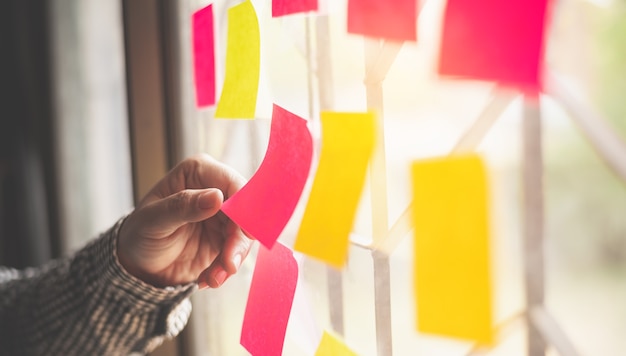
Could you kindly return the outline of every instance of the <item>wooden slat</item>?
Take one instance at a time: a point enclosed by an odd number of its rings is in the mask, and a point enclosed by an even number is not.
[[[534,326],[548,343],[562,356],[578,356],[580,355],[572,343],[554,319],[547,311],[544,307],[534,307],[529,312],[529,318]]]
[[[490,100],[474,122],[465,132],[456,144],[450,154],[473,152],[482,141],[497,119],[518,95],[514,92],[499,87],[495,87]],[[385,238],[370,248],[390,255],[411,229],[411,206],[408,206],[392,226]]]
[[[319,104],[319,110],[322,111],[332,110],[334,105],[334,93],[332,71],[332,59],[330,49],[330,28],[328,16],[323,15],[317,17],[315,21],[316,41],[315,45],[316,51],[315,61],[313,63],[313,55],[311,52],[307,53],[309,72],[317,74],[317,81]],[[342,336],[344,335],[343,273],[327,265],[326,270],[328,299],[329,307],[329,314],[331,326],[334,332]],[[310,117],[311,123],[314,127],[313,132],[320,132],[319,123],[319,119],[314,117]],[[309,23],[307,23],[307,51],[312,51],[310,40]],[[309,109],[311,115],[315,112],[312,100],[313,97],[309,92]],[[309,90],[312,91],[313,85],[309,85]]]
[[[375,40],[366,38],[364,44],[365,66],[366,73],[364,82],[366,90],[367,110],[376,112],[378,121],[376,145],[370,164],[370,183],[373,245],[386,238],[388,231],[388,209],[387,180],[385,150],[383,92],[382,83],[395,59],[401,47],[402,43]],[[374,251],[372,255],[374,267],[375,304],[377,351],[380,356],[392,356],[391,302],[389,256]]]
[[[162,31],[163,27],[161,13],[161,2],[154,0],[123,0],[123,9],[126,45],[126,60],[132,159],[135,203],[139,201],[168,170],[169,164],[167,137],[167,119],[164,63]],[[177,339],[166,342],[150,354],[154,356],[176,356],[180,354]]]
[[[524,96],[522,133],[523,139],[523,163],[522,167],[523,181],[523,252],[524,278],[527,308],[530,309],[542,306],[544,301],[544,259],[543,242],[544,220],[543,187],[543,167],[541,117],[538,97]],[[546,345],[541,335],[532,322],[528,321],[528,356],[535,356],[545,355]]]
[[[566,110],[574,122],[583,133],[588,140],[599,155],[616,174],[620,177],[623,182],[626,182],[626,144],[623,138],[619,137],[607,121],[587,104],[584,99],[575,95],[555,73],[550,72],[547,78],[547,92],[552,97]]]
[[[161,28],[158,2],[153,0],[124,0],[124,19],[126,43],[126,57],[129,103],[129,115],[131,131],[131,139],[135,201],[140,200],[156,182],[167,172],[168,166],[166,135],[166,115],[164,99],[164,79],[162,57]]]

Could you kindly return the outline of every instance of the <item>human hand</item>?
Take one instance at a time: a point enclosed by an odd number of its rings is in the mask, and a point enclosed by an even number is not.
[[[129,273],[142,280],[157,287],[173,286],[196,281],[201,288],[208,286],[214,288],[219,287],[228,277],[236,272],[251,248],[252,240],[245,235],[240,228],[220,211],[223,201],[234,194],[245,184],[245,180],[234,170],[207,155],[199,155],[182,161],[153,187],[124,222],[119,233],[117,250],[119,261]]]

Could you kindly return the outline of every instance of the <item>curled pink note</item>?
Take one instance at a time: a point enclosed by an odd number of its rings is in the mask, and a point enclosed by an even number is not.
[[[260,245],[245,312],[240,342],[253,356],[281,356],[283,347],[285,335],[297,283],[298,275],[298,266],[290,249],[277,242],[271,250]]]
[[[274,104],[269,142],[265,157],[258,170],[246,185],[223,204],[222,211],[244,230],[262,243],[266,247],[271,248],[284,228],[292,214],[302,193],[309,173],[312,157],[312,139],[305,120]]]

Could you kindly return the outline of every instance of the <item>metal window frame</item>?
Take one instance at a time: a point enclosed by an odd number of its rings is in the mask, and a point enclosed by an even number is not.
[[[188,44],[180,40],[184,36],[183,27],[180,23],[181,5],[178,1],[156,0],[122,0],[127,74],[128,109],[132,162],[134,198],[136,204],[162,176],[178,162],[192,153],[196,146],[193,124],[193,120],[186,119],[190,114],[186,111],[185,98],[191,98],[190,92],[191,88],[185,65],[189,51]],[[174,356],[188,354],[185,350],[184,336],[165,342],[151,354]]]

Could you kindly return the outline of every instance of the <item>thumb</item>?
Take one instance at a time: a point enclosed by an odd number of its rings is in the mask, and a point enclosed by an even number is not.
[[[220,189],[212,188],[206,189],[186,189],[159,200],[153,202],[142,208],[142,213],[144,220],[150,224],[153,229],[163,232],[169,233],[174,231],[186,223],[202,221],[216,214],[220,209],[224,199],[223,194]]]

